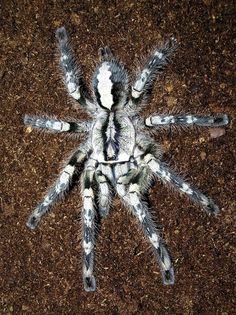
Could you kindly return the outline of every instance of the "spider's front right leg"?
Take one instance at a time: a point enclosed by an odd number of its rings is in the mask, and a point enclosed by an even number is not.
[[[58,39],[60,55],[60,62],[64,75],[66,84],[69,94],[90,112],[95,112],[96,108],[91,99],[86,88],[81,76],[81,73],[77,67],[76,62],[73,56],[72,51],[70,47],[68,38],[67,33],[65,27],[60,27],[62,28],[57,29],[56,34],[57,39]]]
[[[193,115],[190,114],[186,115],[154,115],[150,116],[145,119],[145,125],[149,127],[168,126],[175,125],[188,126],[192,126],[194,125],[204,127],[218,127],[226,125],[229,123],[229,119],[227,115],[223,114],[219,114],[215,116],[211,116]]]
[[[37,206],[35,210],[33,211],[28,220],[26,225],[31,229],[35,229],[41,218],[48,210],[50,206],[62,196],[66,191],[69,188],[70,182],[75,172],[77,164],[83,162],[84,159],[85,161],[86,153],[81,151],[82,150],[77,150],[71,157],[67,165],[65,166],[56,182],[44,198]]]

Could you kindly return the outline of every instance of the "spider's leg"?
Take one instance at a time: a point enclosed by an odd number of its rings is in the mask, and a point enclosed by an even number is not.
[[[37,206],[30,216],[27,222],[27,226],[31,229],[37,228],[36,227],[40,220],[43,215],[48,211],[49,207],[61,197],[66,191],[69,188],[70,182],[75,172],[76,168],[76,164],[80,163],[85,159],[86,155],[87,154],[79,150],[77,150],[71,157],[68,164],[66,165],[59,176],[57,180],[50,190],[40,203]]]
[[[91,112],[94,112],[96,109],[95,105],[92,102],[81,76],[81,73],[77,66],[70,47],[68,38],[66,30],[63,26],[62,28],[57,29],[56,34],[58,41],[60,53],[60,62],[64,75],[65,81],[69,94],[83,106]]]
[[[109,209],[111,200],[111,194],[107,177],[100,171],[98,170],[96,173],[96,179],[98,184],[99,192],[99,201],[98,199],[99,205],[98,210],[101,217],[105,217],[109,213]]]
[[[218,207],[213,201],[213,200],[206,196],[198,190],[190,185],[168,168],[167,168],[164,163],[159,162],[152,154],[148,154],[144,156],[143,161],[152,171],[158,178],[174,187],[177,190],[184,193],[193,201],[198,204],[210,214],[216,214],[220,211]]]
[[[52,118],[26,115],[24,117],[24,124],[31,127],[38,129],[42,129],[50,131],[59,133],[63,132],[74,133],[88,132],[91,128],[91,124],[88,122],[74,122],[64,121]]]
[[[179,125],[186,126],[190,126],[195,125],[199,126],[218,127],[226,125],[229,123],[229,119],[227,115],[223,114],[214,116],[210,116],[194,115],[189,114],[187,115],[152,115],[145,119],[145,125],[149,127],[162,126]]]
[[[139,183],[139,179],[141,175],[139,172],[131,181],[126,194],[124,194],[125,190],[126,190],[124,186],[122,190],[121,183],[117,190],[118,193],[125,202],[131,207],[132,213],[136,216],[143,228],[145,235],[149,240],[153,247],[159,263],[164,284],[169,285],[174,284],[174,272],[171,260],[167,249],[165,244],[153,222],[147,209],[141,198],[140,189],[141,191],[141,184]]]
[[[168,61],[176,46],[176,39],[172,36],[163,46],[155,50],[151,56],[149,58],[146,63],[143,70],[139,73],[136,79],[136,80],[132,86],[132,99],[136,102],[140,100],[142,95],[146,92],[152,88],[152,85],[154,81],[157,76],[164,68]]]
[[[95,165],[92,165],[93,161],[86,168],[82,181],[83,208],[82,215],[82,237],[83,259],[83,277],[84,289],[89,292],[90,291],[95,291],[96,287],[96,282],[95,278],[93,274],[94,262],[94,254],[95,232],[95,220],[94,191],[93,186],[95,170]]]

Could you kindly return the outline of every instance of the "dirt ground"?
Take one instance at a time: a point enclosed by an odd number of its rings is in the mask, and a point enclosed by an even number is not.
[[[1,204],[0,314],[134,314],[236,314],[234,291],[235,277],[234,233],[235,229],[235,163],[236,159],[235,108],[233,79],[234,75],[233,2],[204,0],[200,1],[111,1],[1,0],[1,39],[0,56],[1,100],[0,112],[1,146]],[[206,128],[198,129],[157,131],[153,137],[163,145],[164,154],[163,159],[218,203],[221,211],[217,217],[209,217],[204,211],[158,182],[149,191],[153,216],[160,226],[173,258],[176,275],[176,284],[170,287],[162,286],[159,268],[154,257],[135,220],[115,197],[113,209],[107,219],[102,221],[96,247],[96,268],[97,290],[94,294],[83,291],[81,276],[80,217],[81,203],[80,191],[77,187],[45,217],[35,231],[30,231],[25,224],[29,214],[58,175],[61,163],[82,140],[42,133],[25,128],[23,124],[23,114],[47,114],[62,118],[73,117],[80,119],[88,117],[68,97],[61,78],[56,52],[55,29],[62,25],[66,26],[72,40],[73,48],[88,84],[97,60],[97,48],[108,44],[126,66],[130,73],[134,74],[138,64],[158,42],[174,33],[180,46],[171,63],[155,85],[152,98],[142,113],[145,117],[152,112],[170,112],[176,111],[192,113],[227,113],[232,120],[227,127],[220,129],[221,136]]]

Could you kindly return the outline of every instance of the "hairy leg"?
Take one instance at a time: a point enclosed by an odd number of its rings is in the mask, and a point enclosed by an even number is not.
[[[111,199],[111,194],[107,177],[100,171],[96,171],[96,179],[98,184],[99,192],[99,201],[98,199],[99,205],[98,210],[102,218],[109,214],[109,210]]]
[[[166,168],[165,164],[159,161],[151,154],[148,154],[143,157],[143,159],[139,158],[140,159],[139,163],[145,163],[157,177],[166,183],[170,184],[173,187],[178,191],[184,193],[193,201],[198,204],[210,214],[218,214],[219,210],[218,206],[208,197],[192,186],[186,182],[167,167]]]
[[[54,203],[68,190],[70,183],[71,180],[75,172],[76,168],[76,164],[80,163],[85,159],[86,155],[87,154],[79,150],[72,155],[72,156],[69,161],[69,163],[65,166],[57,180],[50,190],[43,199],[37,206],[30,216],[27,222],[27,226],[31,229],[37,228],[36,227],[41,219],[41,218],[48,210],[50,206]]]
[[[52,118],[44,117],[33,116],[25,115],[24,120],[24,124],[28,126],[30,126],[37,129],[42,129],[54,132],[58,132],[59,133],[63,132],[74,133],[87,132],[90,130],[91,126],[92,125],[88,122],[72,122],[64,121]]]
[[[151,243],[160,266],[163,282],[164,284],[169,285],[174,284],[174,272],[170,257],[168,251],[164,242],[160,235],[160,233],[155,226],[145,205],[141,199],[141,195],[142,185],[139,180],[143,175],[139,173],[131,179],[128,189],[127,189],[121,184],[117,187],[117,191],[120,196],[131,209],[132,212],[138,220],[142,227],[145,235]]]
[[[223,115],[210,116],[194,115],[189,114],[187,115],[152,115],[145,119],[145,125],[149,127],[162,126],[178,125],[191,126],[193,125],[202,126],[217,127],[226,125],[229,123],[229,119],[227,115],[223,114]]]
[[[154,81],[158,74],[163,70],[167,63],[176,46],[176,39],[172,36],[169,41],[168,41],[161,47],[155,50],[153,53],[149,58],[146,63],[143,70],[139,73],[137,78],[136,79],[136,80],[132,86],[132,99],[136,102],[140,100],[143,94],[144,94],[151,88]]]
[[[97,109],[94,104],[93,104],[82,79],[80,70],[78,69],[70,47],[68,38],[66,30],[63,26],[62,28],[57,29],[56,34],[58,41],[60,53],[60,62],[64,75],[65,79],[65,83],[67,87],[69,94],[83,106],[89,110],[87,111],[93,112]]]
[[[92,187],[94,180],[95,168],[92,159],[87,166],[82,179],[82,193],[83,199],[82,222],[82,237],[83,259],[83,277],[84,289],[89,292],[96,290],[96,282],[95,278],[93,274],[94,264],[94,254],[95,232],[95,210],[94,201],[95,197],[94,195],[94,191]]]

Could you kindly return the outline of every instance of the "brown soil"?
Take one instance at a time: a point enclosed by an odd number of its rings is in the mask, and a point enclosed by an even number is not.
[[[1,193],[1,260],[0,314],[7,314],[171,314],[235,314],[234,286],[235,274],[234,255],[235,161],[235,104],[233,100],[233,79],[235,72],[233,65],[233,1],[198,1],[79,1],[1,0],[1,61],[0,66],[1,88]],[[79,188],[75,189],[46,216],[34,232],[27,229],[25,223],[29,214],[58,174],[60,162],[82,141],[57,135],[39,133],[24,128],[22,118],[24,114],[42,113],[63,118],[68,117],[86,118],[81,110],[73,106],[66,93],[59,73],[54,33],[56,28],[64,24],[71,35],[73,47],[88,82],[97,59],[97,49],[103,45],[109,45],[125,64],[130,71],[136,67],[135,61],[145,55],[161,39],[168,38],[173,32],[178,39],[179,47],[172,62],[156,85],[152,98],[143,113],[179,110],[183,112],[202,113],[227,113],[231,118],[231,123],[223,131],[224,135],[220,136],[206,129],[190,130],[156,133],[155,139],[163,144],[164,160],[181,173],[188,174],[189,181],[216,200],[222,211],[216,218],[210,217],[197,207],[159,183],[155,184],[150,193],[153,215],[162,228],[164,237],[172,254],[176,273],[176,284],[168,288],[162,285],[157,264],[133,217],[129,215],[118,199],[114,199],[114,207],[109,217],[102,222],[96,249],[97,254],[96,273],[98,290],[94,293],[83,292],[81,276],[79,217],[81,202]]]

